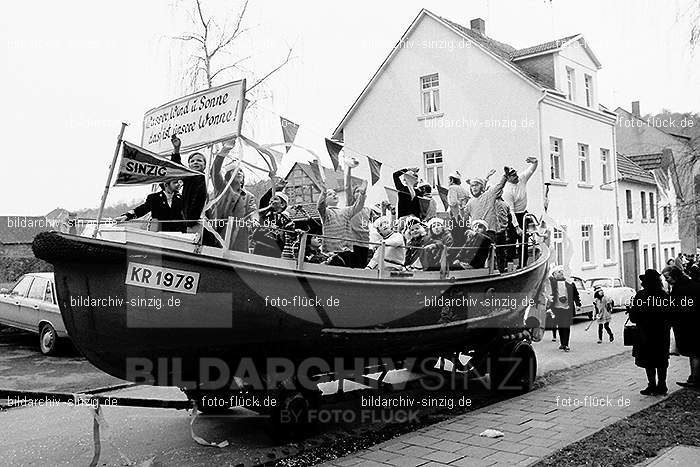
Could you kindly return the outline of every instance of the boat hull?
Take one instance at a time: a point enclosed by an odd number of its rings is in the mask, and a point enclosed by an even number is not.
[[[257,264],[255,255],[241,255],[242,259],[215,257],[136,244],[110,242],[51,232],[38,236],[34,244],[35,255],[53,263],[60,309],[71,339],[88,360],[106,372],[121,379],[173,386],[177,379],[202,379],[202,359],[215,359],[234,369],[247,362],[260,373],[266,373],[271,363],[282,359],[297,365],[310,359],[328,362],[340,359],[371,358],[403,358],[445,354],[484,345],[500,334],[523,328],[523,316],[545,280],[548,251],[534,264],[516,273],[467,279],[371,278],[344,268],[329,274],[295,269],[282,261]],[[195,290],[163,290],[141,282],[146,269],[153,274],[178,271],[198,277]],[[145,373],[154,376],[144,381]]]

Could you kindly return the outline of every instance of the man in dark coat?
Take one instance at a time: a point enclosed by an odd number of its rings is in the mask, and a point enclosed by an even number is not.
[[[412,215],[420,219],[422,213],[420,199],[420,194],[417,190],[417,176],[418,168],[404,168],[393,173],[393,178],[395,187],[398,192],[397,218],[401,218],[410,215]],[[406,182],[402,181],[402,176]]]
[[[637,340],[633,347],[633,355],[637,366],[645,369],[648,382],[648,387],[639,392],[643,395],[662,395],[667,393],[666,379],[669,359],[670,335],[670,318],[673,314],[668,308],[670,303],[668,295],[663,289],[660,273],[652,269],[648,269],[640,278],[642,288],[632,300],[629,312],[630,321],[637,324],[638,335]]]
[[[158,192],[149,194],[144,203],[138,206],[132,210],[116,218],[117,222],[131,220],[135,218],[139,218],[150,213],[153,221],[149,230],[155,231],[172,232],[186,232],[186,227],[183,215],[183,201],[181,196],[178,192],[179,184],[179,180],[171,180],[161,183],[162,190]]]
[[[700,328],[700,285],[685,275],[681,269],[675,266],[665,268],[662,272],[667,282],[671,286],[670,295],[674,302],[675,313],[674,313],[672,325],[678,351],[680,355],[689,357],[690,365],[690,374],[686,382],[676,382],[681,387],[700,387],[700,340],[697,333]]]
[[[560,339],[561,344],[559,349],[566,352],[570,351],[569,343],[570,335],[570,327],[572,323],[576,307],[581,307],[581,301],[576,286],[565,278],[563,267],[557,266],[552,270],[552,274],[550,278],[550,284],[552,292],[552,296],[549,308],[553,311],[555,322],[559,329]]]

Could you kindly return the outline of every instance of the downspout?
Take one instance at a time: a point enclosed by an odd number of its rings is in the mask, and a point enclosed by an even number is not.
[[[546,187],[545,183],[546,181],[545,162],[544,157],[545,153],[543,147],[543,136],[542,107],[542,103],[543,99],[547,96],[547,91],[543,89],[542,92],[542,96],[537,100],[538,116],[539,121],[538,122],[539,146],[540,158],[540,169],[542,180],[542,193],[543,209],[546,193]]]
[[[656,260],[660,270],[664,268],[663,262],[661,260],[661,252],[662,248],[661,244],[660,227],[660,223],[661,221],[659,217],[659,193],[658,182],[656,181],[656,177],[654,177],[655,181],[656,192],[655,207],[656,209],[655,218],[657,230],[657,256]]]
[[[615,199],[616,209],[617,236],[618,250],[618,262],[620,274],[620,279],[624,281],[625,273],[625,266],[623,260],[623,244],[622,240],[620,219],[619,186],[620,178],[618,174],[617,165],[617,157],[616,132],[616,124],[612,126],[613,136],[613,146],[614,156],[611,160],[613,166]],[[624,284],[628,287],[632,286],[629,284]]]

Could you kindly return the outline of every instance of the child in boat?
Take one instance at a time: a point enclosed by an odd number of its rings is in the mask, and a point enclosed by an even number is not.
[[[185,233],[187,230],[183,215],[183,198],[178,192],[180,185],[180,181],[175,179],[160,183],[161,191],[149,194],[144,203],[131,210],[115,219],[117,222],[121,222],[130,220],[144,216],[150,212],[153,221],[149,226],[149,230],[153,231],[172,232],[180,232]]]
[[[428,223],[428,237],[421,255],[421,262],[424,270],[441,270],[441,263],[442,249],[453,247],[453,241],[450,233],[445,227],[443,219],[433,217]]]
[[[402,270],[405,259],[405,241],[403,235],[393,230],[391,219],[383,215],[375,221],[374,226],[382,238],[382,243],[385,245],[384,250],[384,261],[383,268],[389,270]],[[372,258],[369,263],[366,269],[378,269],[379,263],[382,247],[377,247]]]
[[[458,269],[479,269],[485,267],[493,242],[490,237],[486,236],[487,225],[485,221],[477,219],[471,222],[470,228],[466,233],[466,239],[452,264],[453,268]]]
[[[272,197],[268,207],[264,209],[260,216],[260,224],[254,238],[256,243],[254,253],[265,256],[281,258],[286,248],[292,248],[293,240],[296,236],[294,232],[294,224],[286,210],[288,205],[288,196],[283,192],[279,191]]]
[[[350,206],[342,208],[338,206],[338,195],[334,190],[328,189],[322,192],[317,203],[317,207],[322,220],[323,228],[323,234],[327,237],[325,242],[324,249],[328,254],[335,254],[341,258],[346,266],[350,266],[356,263],[354,261],[355,256],[353,249],[352,241],[353,235],[351,225],[351,219],[362,211],[366,197],[365,186],[364,184],[356,189],[355,203]]]
[[[327,254],[322,251],[323,238],[318,236],[311,236],[308,241],[306,248],[305,257],[306,262],[318,264],[327,262],[332,256]]]
[[[405,267],[413,269],[422,269],[422,265],[420,261],[420,256],[423,248],[427,243],[429,239],[425,226],[417,218],[413,218],[408,222],[408,226],[404,235],[408,240],[406,244],[407,248],[406,250]]]
[[[606,296],[601,286],[596,286],[594,289],[594,298],[595,318],[598,322],[598,344],[602,343],[603,328],[605,329],[609,337],[609,341],[613,343],[614,337],[609,325],[612,315],[613,304],[611,299]]]
[[[203,174],[201,176],[197,176],[185,178],[182,182],[182,207],[184,218],[186,221],[187,232],[203,234],[203,227],[200,221],[208,196],[205,176],[204,171],[206,168],[206,159],[200,152],[193,152],[188,157],[188,167]],[[171,141],[174,150],[171,159],[174,162],[183,165],[181,159],[180,150],[181,142],[177,135],[173,134]]]

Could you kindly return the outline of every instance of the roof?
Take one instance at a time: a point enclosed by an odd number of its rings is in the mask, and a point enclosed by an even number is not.
[[[377,79],[396,53],[403,48],[401,45],[421,18],[425,15],[432,17],[480,46],[537,88],[561,95],[561,92],[554,89],[548,83],[519,64],[516,60],[520,60],[533,54],[552,53],[559,50],[568,43],[574,40],[583,39],[580,34],[573,35],[522,49],[517,49],[509,44],[498,41],[460,24],[435,14],[423,8],[363,89],[332,134],[337,137],[339,132]],[[583,46],[594,62],[600,69],[600,63],[584,40]]]
[[[545,52],[552,52],[561,48],[565,44],[574,39],[580,36],[580,34],[577,34],[543,43],[517,50],[511,55],[511,59],[513,59],[529,55],[538,54]]]
[[[651,184],[656,185],[656,181],[652,174],[638,165],[629,158],[621,154],[617,154],[617,168],[621,180]]]
[[[52,227],[45,217],[39,216],[0,216],[0,244],[31,244],[35,236],[41,232],[52,230]]]
[[[660,168],[662,167],[662,163],[663,153],[654,153],[652,154],[626,155],[632,161],[643,169],[649,171]]]

